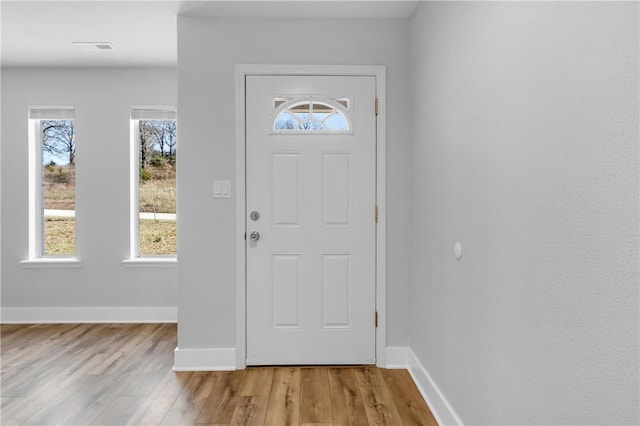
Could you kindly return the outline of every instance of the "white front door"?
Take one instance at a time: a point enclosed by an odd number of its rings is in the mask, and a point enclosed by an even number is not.
[[[375,363],[375,253],[376,155],[375,76],[246,76],[246,196],[247,356],[247,365],[284,364],[352,364]]]

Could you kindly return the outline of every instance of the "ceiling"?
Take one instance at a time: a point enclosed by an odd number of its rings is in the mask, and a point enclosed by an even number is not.
[[[86,66],[134,66],[175,67],[177,63],[177,16],[246,17],[315,18],[408,18],[415,8],[417,1],[338,1],[334,0],[256,1],[191,1],[152,0],[140,1],[100,1],[96,0],[76,1],[58,1],[0,0],[1,38],[1,65],[5,67]],[[72,42],[109,42],[115,50],[83,51]]]

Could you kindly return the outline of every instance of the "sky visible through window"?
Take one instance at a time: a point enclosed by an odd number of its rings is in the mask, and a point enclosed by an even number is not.
[[[73,120],[41,120],[40,127],[42,134],[42,165],[54,164],[57,165],[67,165],[75,159],[75,128]]]
[[[350,130],[349,120],[339,108],[328,103],[312,101],[290,102],[278,115],[274,123],[274,130],[279,131],[312,132],[338,132]]]
[[[42,187],[41,224],[41,255],[46,256],[75,256],[76,248],[75,203],[75,175],[76,145],[74,120],[39,120],[42,164],[41,169]]]

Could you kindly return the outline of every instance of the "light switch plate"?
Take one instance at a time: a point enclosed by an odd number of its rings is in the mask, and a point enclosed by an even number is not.
[[[216,180],[214,183],[214,198],[231,198],[231,181],[220,181]]]

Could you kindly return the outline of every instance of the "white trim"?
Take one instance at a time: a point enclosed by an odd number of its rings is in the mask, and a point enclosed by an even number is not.
[[[407,369],[423,398],[440,426],[449,425],[457,425],[462,426],[463,423],[433,379],[409,347],[386,347],[387,365],[383,368],[392,369]]]
[[[155,213],[139,212],[139,207],[140,161],[139,157],[140,147],[140,138],[139,121],[147,119],[151,120],[176,121],[176,106],[137,106],[133,105],[130,110],[130,118],[129,122],[130,126],[129,177],[129,205],[130,209],[129,214],[129,254],[130,258],[123,261],[123,264],[128,263],[138,263],[145,266],[149,264],[158,262],[138,261],[139,255],[139,242],[140,220],[160,220],[175,221],[177,217],[176,214],[164,213]]]
[[[408,347],[386,347],[386,364],[383,368],[392,369],[408,369],[409,362],[408,353]]]
[[[2,307],[0,315],[0,322],[5,324],[9,323],[13,324],[52,323],[177,323],[177,307],[171,307]]]
[[[406,348],[408,361],[408,370],[412,378],[439,425],[443,426],[448,425],[458,425],[463,426],[463,423],[445,396],[424,367],[410,348]]]
[[[376,94],[378,101],[378,107],[376,141],[376,204],[378,208],[378,219],[376,237],[376,307],[378,314],[378,327],[376,331],[376,348],[377,366],[386,366],[386,302],[387,298],[386,285],[386,187],[386,155],[387,151],[386,142],[386,67],[378,65],[375,69],[376,83]]]
[[[195,349],[182,349],[177,347],[174,352],[174,364],[173,371],[231,371],[236,369],[236,350],[233,348],[217,348]]]
[[[41,258],[29,259],[20,261],[21,266],[24,268],[82,268],[83,265],[81,260],[73,257],[39,257]]]
[[[245,142],[245,77],[249,75],[299,75],[374,76],[376,80],[376,95],[378,99],[376,166],[376,199],[379,215],[376,236],[376,305],[379,321],[376,331],[376,365],[383,367],[386,363],[386,156],[386,67],[381,65],[368,66],[350,65],[268,65],[236,64],[236,71],[236,204],[236,285],[237,289],[236,322],[236,367],[240,369],[246,367],[246,287],[245,216],[246,206],[245,181],[246,157]]]
[[[130,118],[129,122],[130,126],[130,138],[129,145],[130,149],[129,156],[129,164],[130,168],[129,175],[129,221],[130,225],[129,230],[129,242],[130,248],[129,253],[129,257],[133,259],[137,257],[138,253],[139,225],[139,218],[138,214],[139,210],[138,194],[139,182],[139,160],[138,156],[139,150],[139,139],[138,120],[134,120]]]
[[[39,120],[30,120],[28,128],[28,179],[29,183],[28,192],[29,226],[28,224],[29,244],[29,259],[34,260],[39,257],[41,250],[41,223],[40,213],[41,199],[41,180],[38,167],[41,163],[41,156],[39,128]]]
[[[177,268],[177,259],[175,256],[167,257],[141,257],[133,259],[127,259],[122,261],[122,266],[128,268]]]
[[[131,120],[176,120],[177,112],[176,107],[172,105],[162,106],[143,106],[131,105],[131,114],[130,116]]]
[[[45,214],[43,206],[42,181],[42,146],[41,121],[49,119],[54,120],[75,120],[75,106],[29,106],[28,140],[28,193],[29,197],[28,204],[28,215],[29,219],[28,232],[29,249],[28,253],[29,261],[35,261],[33,265],[37,265],[40,259],[48,257],[44,255],[44,218]],[[76,244],[75,250],[77,254],[77,226],[74,224],[74,240]],[[61,257],[63,263],[67,262],[65,257]],[[74,199],[76,194],[74,188]]]
[[[246,368],[246,243],[246,222],[244,217],[246,209],[245,181],[246,165],[245,124],[245,108],[246,94],[245,78],[249,70],[243,66],[236,65],[236,144],[236,183],[235,187],[236,199],[236,361],[236,368],[241,369]]]
[[[75,109],[73,105],[61,105],[59,106],[52,105],[48,106],[29,106],[29,119],[38,120],[74,120],[75,116]]]

